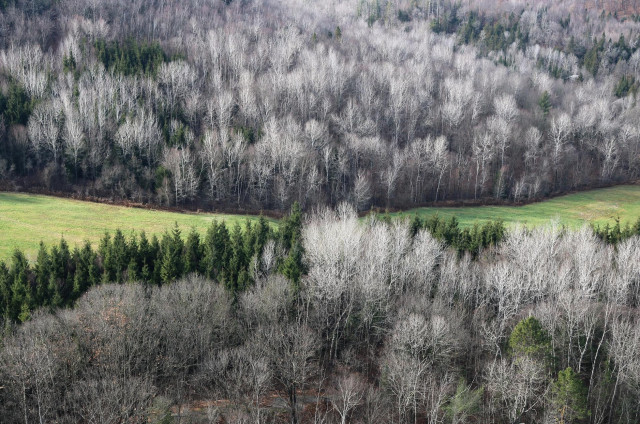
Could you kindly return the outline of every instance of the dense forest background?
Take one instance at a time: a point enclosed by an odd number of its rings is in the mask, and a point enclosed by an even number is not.
[[[640,139],[639,111],[636,100],[640,74],[640,11],[629,1],[500,2],[427,0],[403,1],[360,0],[334,2],[204,1],[137,1],[5,0],[0,4],[0,176],[4,188],[47,191],[163,205],[227,208],[286,210],[297,200],[303,207],[349,201],[362,210],[375,206],[404,207],[442,200],[523,201],[570,190],[637,180]]]

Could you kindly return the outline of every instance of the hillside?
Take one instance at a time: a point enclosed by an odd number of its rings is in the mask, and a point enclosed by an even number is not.
[[[7,29],[0,39],[0,186],[14,191],[50,191],[158,205],[201,208],[287,211],[296,200],[307,211],[318,205],[355,204],[360,212],[375,207],[406,209],[434,201],[494,198],[519,202],[601,185],[628,183],[640,178],[640,133],[636,98],[640,85],[640,17],[602,13],[601,9],[622,11],[620,1],[563,1],[509,2],[429,0],[271,1],[96,1],[0,0],[0,27]],[[624,10],[634,10],[635,2],[625,1]]]
[[[1,423],[112,424],[436,424],[640,424],[640,0],[0,0],[0,419]]]

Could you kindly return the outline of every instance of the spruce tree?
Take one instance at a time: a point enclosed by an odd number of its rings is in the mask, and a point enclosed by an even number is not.
[[[101,278],[103,283],[107,283],[113,281],[115,278],[115,264],[114,260],[112,256],[111,241],[111,237],[109,233],[105,231],[105,234],[102,238],[99,245],[98,251],[99,255],[102,259],[103,274]]]
[[[54,277],[59,293],[63,300],[69,299],[72,291],[72,282],[69,276],[71,257],[68,244],[64,238],[62,238],[57,246],[53,246],[51,250],[51,262],[52,276]]]
[[[51,273],[51,261],[47,249],[42,241],[39,243],[39,249],[35,265],[35,273],[36,287],[35,300],[38,305],[44,305],[49,297],[48,290],[49,276]]]
[[[152,247],[144,231],[140,232],[140,238],[138,247],[138,251],[140,272],[140,276],[143,281],[149,282],[151,278],[151,269],[152,269],[150,265],[154,259],[153,260],[152,253]]]
[[[0,261],[0,316],[8,318],[11,307],[11,289],[9,281],[9,271],[4,261]]]
[[[412,217],[412,218],[410,222],[410,232],[412,236],[414,238],[422,227],[422,221],[418,215],[417,214]]]
[[[184,272],[188,274],[189,273],[193,273],[200,272],[200,262],[202,255],[202,249],[200,243],[200,238],[198,232],[193,228],[192,228],[187,238],[184,250]]]
[[[162,283],[169,283],[183,275],[183,256],[184,244],[181,237],[181,233],[176,222],[170,236],[166,232],[162,242],[163,248],[162,261],[160,271],[160,276]]]
[[[156,235],[153,235],[151,242],[151,255],[153,259],[148,265],[151,277],[149,281],[155,285],[160,285],[162,281],[161,278],[161,272],[163,252],[159,241]]]
[[[134,281],[138,281],[140,273],[141,261],[140,253],[136,235],[135,236],[135,232],[131,237],[127,246],[127,256],[129,257],[124,259],[129,261],[128,262],[126,270],[127,274],[127,280],[130,282]]]
[[[216,277],[218,269],[216,267],[216,247],[215,243],[217,234],[217,221],[213,220],[206,233],[203,245],[203,257],[201,265],[203,274],[208,278],[213,279]]]
[[[231,246],[232,252],[231,259],[225,273],[225,286],[235,295],[244,288],[239,285],[242,271],[246,271],[247,265],[247,256],[245,250],[244,239],[240,225],[237,222],[234,226],[231,236]],[[245,281],[241,281],[244,285],[248,284],[246,280],[247,276],[242,276]]]
[[[61,294],[60,287],[59,283],[53,274],[50,276],[49,287],[49,292],[51,296],[50,306],[57,308],[62,307],[64,303],[64,300]]]
[[[562,424],[567,423],[575,423],[586,418],[591,414],[588,408],[587,389],[578,376],[570,366],[564,370],[560,371],[558,375],[558,379],[552,384],[552,403],[555,409],[558,423]]]
[[[290,249],[295,241],[301,237],[302,225],[302,214],[299,203],[295,201],[288,216],[282,219],[280,226],[280,240],[282,247],[286,250]]]
[[[256,239],[256,235],[254,231],[254,228],[250,220],[247,219],[245,223],[244,238],[243,243],[246,257],[250,260],[254,254],[255,243]]]
[[[255,237],[255,243],[253,253],[259,257],[262,255],[264,247],[270,236],[270,228],[268,223],[265,217],[262,214],[259,219],[258,223],[254,229]]]
[[[123,233],[118,229],[115,233],[112,243],[110,245],[110,266],[111,264],[110,276],[112,280],[119,283],[123,283],[124,272],[127,268],[129,263],[128,258],[128,247]]]
[[[99,268],[97,264],[97,254],[93,250],[89,241],[85,241],[84,245],[82,249],[81,254],[82,260],[86,266],[88,270],[88,279],[85,286],[89,287],[96,285],[99,281],[100,273]]]
[[[28,281],[28,271],[29,267],[27,259],[21,251],[15,250],[12,257],[12,261],[9,278],[12,283],[11,287],[12,309],[11,317],[17,318],[22,322],[28,319],[28,315],[24,315],[25,308],[28,312],[33,307],[33,298],[31,288]]]
[[[541,96],[538,102],[538,104],[542,110],[543,114],[545,118],[547,117],[551,109],[551,103],[550,96],[549,92],[545,90]]]
[[[82,293],[86,290],[86,286],[88,278],[88,269],[82,260],[80,251],[75,247],[72,254],[72,261],[75,266],[73,281],[73,285],[71,297],[74,301],[80,297]]]
[[[140,278],[140,274],[138,270],[138,266],[134,257],[131,257],[129,264],[127,268],[127,281],[132,283],[137,282]]]
[[[215,268],[219,273],[222,272],[227,265],[231,257],[232,252],[229,232],[225,223],[223,222],[218,225],[214,240],[214,264]]]
[[[298,294],[300,290],[300,285],[301,277],[304,273],[303,256],[304,250],[300,240],[295,240],[295,241],[282,265],[281,270],[282,274],[290,280],[294,295]]]

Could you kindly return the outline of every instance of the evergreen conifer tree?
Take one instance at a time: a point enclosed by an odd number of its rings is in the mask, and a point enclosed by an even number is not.
[[[587,394],[587,390],[577,374],[569,367],[564,370],[560,371],[558,375],[558,379],[552,384],[552,403],[556,411],[557,422],[561,424],[575,423],[588,417],[590,413],[588,409]]]
[[[37,304],[44,305],[49,297],[48,289],[49,277],[51,270],[51,261],[47,249],[42,241],[39,243],[39,249],[35,265],[35,277],[36,287],[35,300]]]
[[[178,227],[177,222],[169,236],[166,232],[162,242],[163,248],[161,267],[160,272],[161,283],[169,283],[183,275],[183,256],[184,244],[181,237],[181,232]]]
[[[200,243],[200,238],[198,233],[193,227],[187,238],[184,250],[184,273],[191,273],[200,272],[200,262],[202,255],[202,249]]]

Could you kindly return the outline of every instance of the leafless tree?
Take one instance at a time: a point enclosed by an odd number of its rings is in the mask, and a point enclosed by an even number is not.
[[[259,343],[263,355],[269,362],[273,368],[274,378],[278,381],[280,390],[290,409],[291,424],[299,423],[298,392],[304,389],[309,380],[313,376],[315,366],[314,362],[317,346],[317,339],[313,332],[306,326],[296,323],[289,324],[277,324],[258,330]]]
[[[339,379],[338,384],[337,391],[334,397],[331,401],[334,408],[340,416],[340,420],[341,424],[346,424],[348,421],[349,413],[361,403],[366,385],[364,381],[359,377],[355,375],[350,375],[348,376],[343,376]]]
[[[555,178],[557,181],[558,175],[558,167],[565,151],[565,146],[572,128],[570,117],[566,114],[561,115],[553,118],[550,131],[553,167],[554,166]]]
[[[55,111],[59,107],[52,103],[42,103],[36,106],[29,120],[28,129],[29,137],[35,150],[38,151],[43,148],[50,150],[53,155],[54,163],[57,163],[58,152],[61,148],[59,138],[60,129],[59,116],[59,110]]]
[[[192,200],[197,191],[199,183],[199,179],[189,150],[184,148],[173,148],[165,150],[163,164],[171,173],[174,189],[174,198],[176,204],[181,203],[185,200]]]
[[[85,136],[81,124],[80,124],[77,110],[68,102],[64,102],[65,116],[64,122],[65,124],[65,130],[63,133],[63,138],[67,154],[72,157],[74,165],[75,174],[77,180],[77,168],[79,155],[85,146]]]

